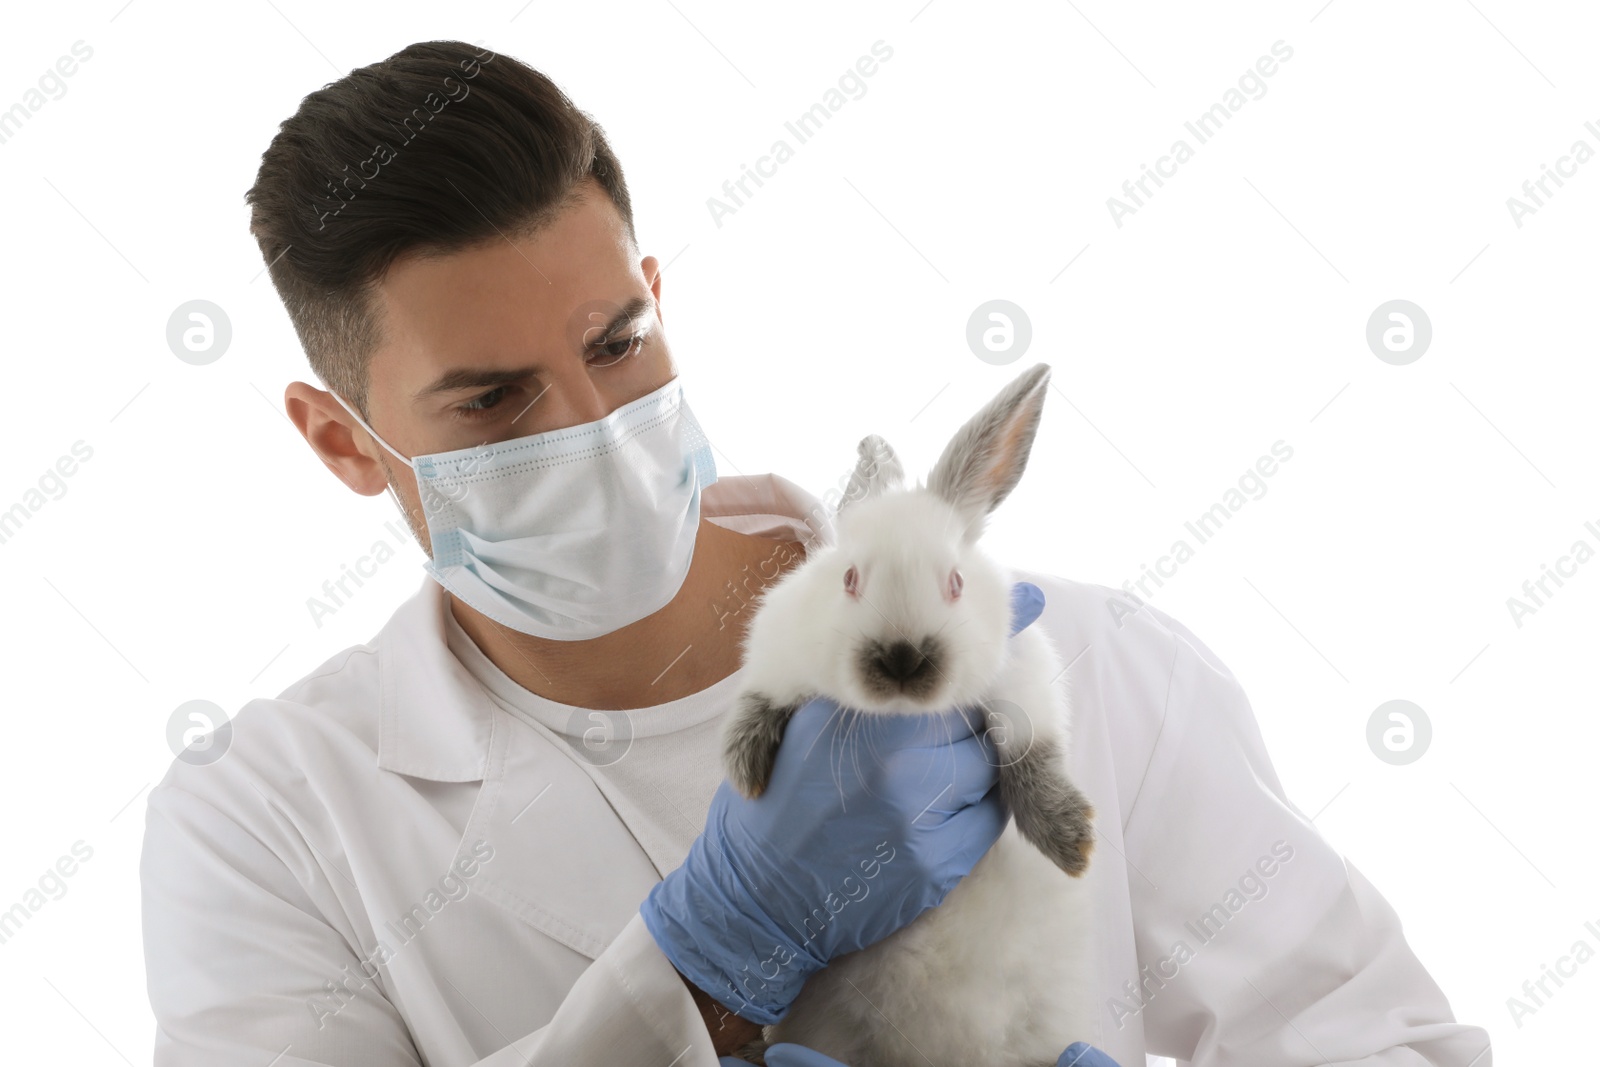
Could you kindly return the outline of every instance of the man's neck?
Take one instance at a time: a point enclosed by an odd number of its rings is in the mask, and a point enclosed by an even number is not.
[[[754,598],[779,577],[804,560],[803,544],[737,533],[702,518],[689,571],[675,599],[656,613],[611,633],[585,641],[554,641],[522,634],[493,621],[453,596],[447,596],[453,614],[464,631],[502,672],[526,689],[549,700],[600,711],[648,707],[696,693],[733,673],[741,664],[740,642],[755,608]]]

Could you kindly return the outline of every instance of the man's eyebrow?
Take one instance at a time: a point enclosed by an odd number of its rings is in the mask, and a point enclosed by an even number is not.
[[[598,337],[587,343],[594,344],[608,341],[655,306],[653,298],[636,296],[625,303],[621,308],[603,328]],[[584,333],[585,338],[594,332],[594,328],[590,326]]]
[[[423,400],[440,394],[470,389],[490,389],[515,382],[536,374],[540,368],[536,367],[518,368],[459,368],[448,371],[414,395],[414,400]],[[600,344],[610,340],[647,312],[654,309],[654,299],[640,296],[631,299],[595,334],[597,328],[591,327],[585,330],[584,337],[594,337],[588,344]]]
[[[539,368],[534,367],[507,369],[475,368],[459,368],[447,372],[414,395],[415,400],[424,400],[437,395],[473,388],[493,388],[520,380],[536,373]]]

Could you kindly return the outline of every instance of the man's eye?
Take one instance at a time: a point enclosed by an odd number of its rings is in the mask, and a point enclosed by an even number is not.
[[[460,409],[470,417],[486,417],[492,410],[505,396],[508,388],[502,385],[462,405]]]
[[[645,340],[646,333],[642,332],[628,337],[591,345],[589,361],[591,366],[604,367],[620,362],[636,352]]]

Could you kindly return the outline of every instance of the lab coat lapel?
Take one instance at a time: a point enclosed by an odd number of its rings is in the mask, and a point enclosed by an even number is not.
[[[472,889],[559,942],[593,959],[631,919],[658,876],[653,865],[588,775],[577,766],[565,745],[545,728],[521,720],[497,705],[449,650],[444,613],[450,609],[442,589],[429,577],[379,635],[380,681],[379,767],[400,774],[446,782],[482,781],[454,860],[478,866]],[[480,862],[472,847],[481,840],[494,849],[492,860]]]
[[[495,717],[486,775],[461,844],[460,856],[466,856],[480,838],[495,848],[495,861],[483,865],[473,888],[551,937],[594,959],[629,921],[659,877],[649,859],[588,775],[576,765],[566,746],[541,727],[502,712]]]

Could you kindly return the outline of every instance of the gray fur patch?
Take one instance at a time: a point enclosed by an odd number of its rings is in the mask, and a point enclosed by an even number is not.
[[[849,480],[837,510],[842,512],[848,506],[861,500],[880,495],[899,485],[904,479],[903,467],[892,447],[881,436],[874,434],[863,438],[858,445],[858,462]]]
[[[761,693],[747,692],[740,695],[738,707],[724,732],[724,764],[727,777],[746,798],[754,798],[763,793],[770,779],[779,745],[788,722],[802,704],[779,705]]]
[[[1001,794],[1015,821],[1019,834],[1070,875],[1079,877],[1087,867],[1089,854],[1093,847],[1092,806],[1061,769],[1061,748],[1056,740],[1036,740],[1020,758],[999,768]]]
[[[961,511],[971,521],[974,535],[982,526],[982,519],[1002,502],[1020,481],[1041,419],[1044,391],[1050,372],[1049,366],[1040,362],[1015,379],[958,431],[948,444],[927,480],[927,487]]]

